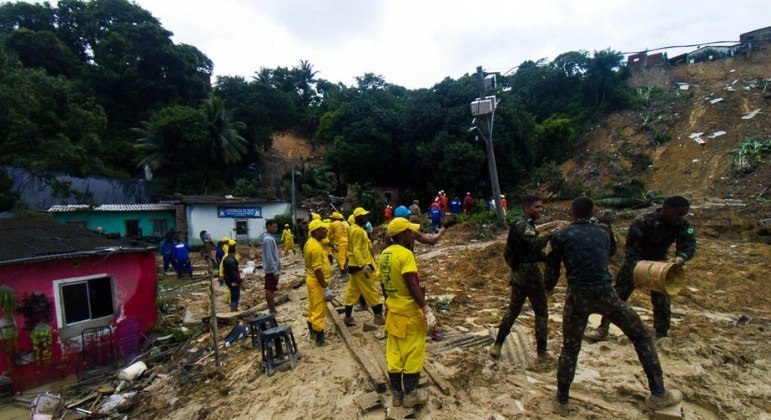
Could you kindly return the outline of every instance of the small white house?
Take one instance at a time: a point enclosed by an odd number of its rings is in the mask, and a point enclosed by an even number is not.
[[[177,227],[186,226],[189,245],[202,245],[198,234],[203,230],[208,231],[215,242],[224,237],[232,238],[242,242],[259,242],[265,232],[265,222],[280,215],[290,214],[291,204],[286,201],[272,201],[254,198],[207,196],[183,196],[179,198],[180,205],[177,211]]]

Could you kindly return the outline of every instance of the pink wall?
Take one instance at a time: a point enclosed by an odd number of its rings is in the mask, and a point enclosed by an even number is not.
[[[15,390],[21,390],[55,380],[75,371],[80,349],[80,338],[61,341],[57,330],[60,326],[57,321],[56,313],[61,309],[55,307],[53,281],[100,274],[106,274],[113,277],[113,296],[115,307],[115,315],[111,321],[114,337],[117,324],[122,320],[129,317],[139,317],[140,327],[143,333],[150,329],[157,319],[156,285],[157,279],[154,252],[115,254],[107,256],[78,258],[8,266],[0,266],[0,283],[10,287],[15,291],[17,301],[21,302],[24,293],[43,292],[53,305],[53,317],[48,323],[53,328],[51,365],[39,367],[34,364],[22,366],[12,366],[12,375]],[[24,325],[25,318],[20,314],[16,317],[19,350],[32,350],[32,344]],[[0,372],[8,370],[8,359],[0,350]]]

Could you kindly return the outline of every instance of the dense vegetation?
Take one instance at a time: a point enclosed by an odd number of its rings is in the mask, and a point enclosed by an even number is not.
[[[440,187],[452,194],[489,194],[484,143],[468,130],[471,119],[469,104],[479,93],[476,75],[445,79],[430,88],[414,90],[391,84],[376,74],[363,74],[352,87],[317,78],[312,64],[301,60],[295,67],[258,68],[252,78],[220,77],[212,84],[213,63],[194,46],[172,43],[171,34],[147,10],[125,0],[60,0],[56,6],[20,2],[0,4],[0,162],[41,172],[55,170],[78,176],[99,175],[128,178],[142,175],[145,164],[153,170],[158,192],[275,194],[262,175],[258,157],[270,148],[273,133],[290,130],[329,146],[324,167],[302,168],[297,175],[301,194],[345,192],[348,184],[399,186],[403,199],[425,198]],[[620,53],[605,49],[591,55],[584,51],[567,52],[552,60],[524,61],[513,74],[500,76],[497,94],[501,101],[495,116],[494,143],[502,191],[511,192],[531,180],[534,170],[569,159],[577,133],[604,113],[627,106],[630,96]]]

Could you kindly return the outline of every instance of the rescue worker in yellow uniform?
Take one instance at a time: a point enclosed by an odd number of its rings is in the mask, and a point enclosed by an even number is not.
[[[305,260],[306,276],[305,280],[308,291],[308,316],[307,321],[311,339],[315,341],[317,346],[325,345],[324,330],[324,322],[326,310],[326,301],[334,298],[328,288],[332,273],[331,266],[321,243],[326,236],[328,226],[320,220],[312,220],[309,226],[310,237],[305,245],[303,254]]]
[[[285,224],[282,234],[283,250],[287,256],[290,250],[294,255],[296,252],[294,244],[294,238],[290,228],[289,224]]]
[[[339,267],[341,271],[345,270],[348,250],[348,224],[346,223],[342,214],[338,212],[333,212],[330,217],[332,221],[330,225],[328,236],[330,240],[336,249],[334,255]]]
[[[382,252],[379,259],[379,270],[386,299],[387,313],[385,327],[387,334],[386,350],[387,368],[393,394],[393,406],[413,407],[427,403],[427,397],[417,390],[425,359],[425,335],[434,325],[436,320],[430,308],[426,303],[417,281],[417,264],[412,249],[414,242],[414,232],[419,231],[420,225],[411,223],[406,218],[396,217],[388,224],[387,235],[393,243]]]
[[[345,314],[344,323],[348,326],[356,325],[352,315],[353,307],[362,296],[366,302],[373,310],[375,324],[383,325],[385,320],[382,314],[383,305],[380,300],[380,294],[376,285],[374,259],[371,252],[371,244],[368,236],[363,227],[366,225],[369,212],[358,206],[353,213],[355,223],[349,230],[349,236],[348,267],[349,279],[343,303],[345,307]]]
[[[321,221],[327,225],[327,235],[321,242],[323,246],[329,260],[330,264],[332,264],[334,260],[334,255],[336,251],[336,246],[332,241],[330,237],[330,228],[331,220],[327,218]]]

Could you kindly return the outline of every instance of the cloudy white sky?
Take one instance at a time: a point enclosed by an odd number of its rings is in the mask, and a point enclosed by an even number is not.
[[[499,0],[495,1],[409,0],[135,0],[160,20],[164,27],[174,32],[174,42],[194,45],[214,61],[216,75],[241,75],[249,78],[259,67],[294,66],[303,58],[311,62],[321,78],[350,85],[356,76],[369,72],[383,75],[388,82],[411,88],[429,87],[447,77],[457,78],[481,65],[487,70],[504,71],[526,60],[552,58],[563,52],[580,49],[591,51],[610,47],[622,51],[636,51],[666,46],[738,39],[741,33],[771,25],[771,0],[635,0]]]

